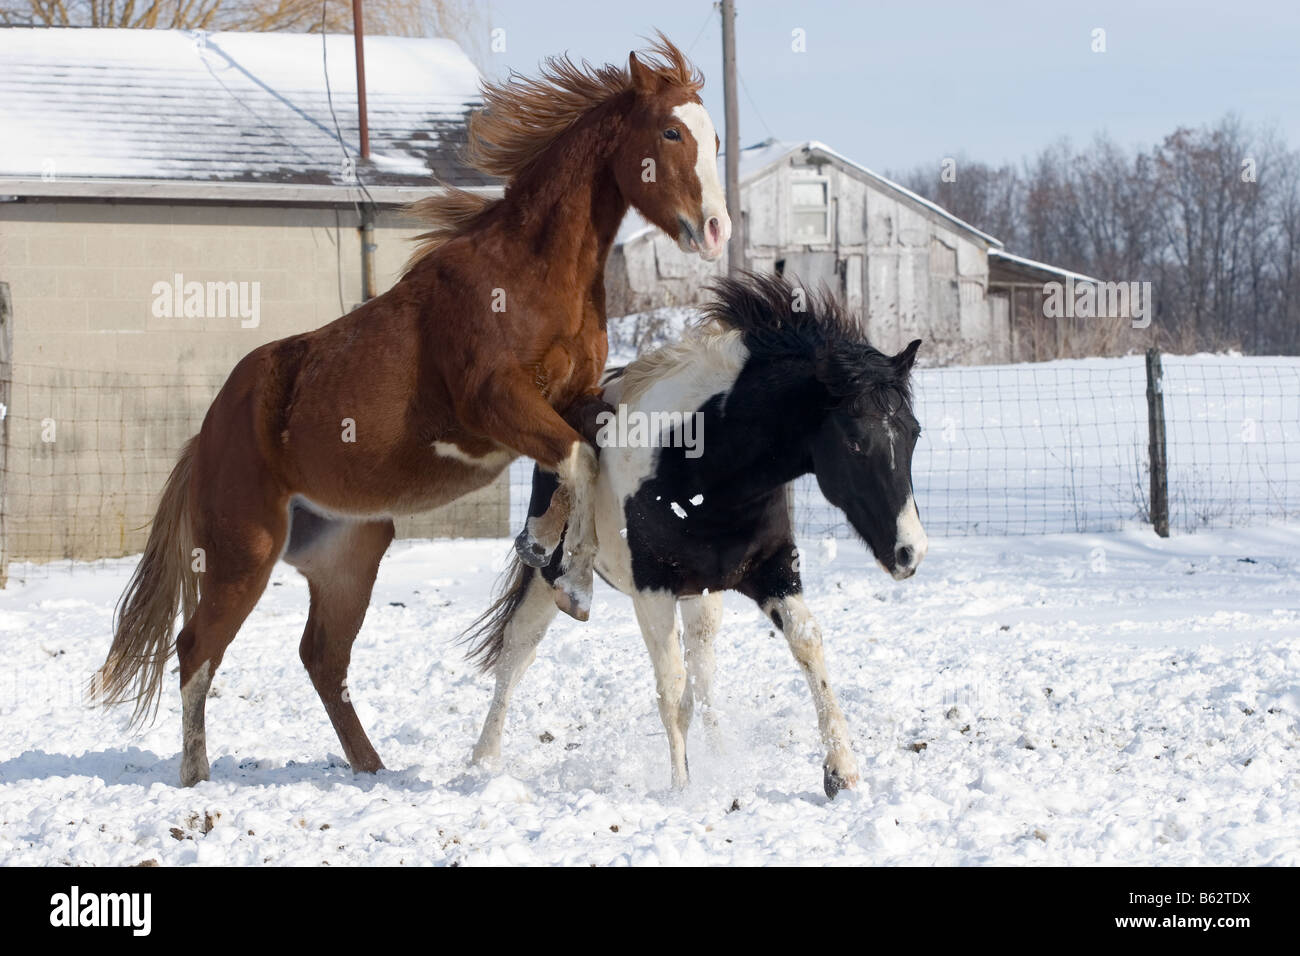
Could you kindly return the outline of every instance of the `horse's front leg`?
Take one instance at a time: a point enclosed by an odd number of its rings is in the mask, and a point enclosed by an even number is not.
[[[554,491],[544,513],[529,516],[515,541],[516,552],[521,561],[530,567],[542,568],[548,565],[563,536],[572,511],[572,496],[569,484],[560,484]]]
[[[594,583],[593,569],[598,550],[595,514],[595,486],[597,475],[599,448],[597,441],[603,413],[612,412],[612,407],[597,393],[590,393],[581,397],[562,413],[564,420],[579,433],[588,444],[583,450],[584,456],[580,475],[568,485],[572,490],[567,506],[568,526],[563,538],[564,552],[561,558],[561,573],[554,585],[554,598],[558,607],[574,618],[584,621],[588,619]]]
[[[574,618],[585,621],[589,617],[595,556],[594,501],[597,461],[594,448],[549,403],[530,378],[522,373],[497,377],[463,399],[456,410],[464,425],[534,460],[541,468],[555,475],[560,483],[545,513],[530,518],[515,545],[519,558],[532,567],[546,566],[563,534],[566,544],[561,564],[562,577],[557,581],[556,603]]]
[[[774,619],[779,615],[781,627],[793,655],[803,671],[811,691],[818,718],[820,732],[827,754],[824,764],[824,790],[832,800],[841,789],[857,787],[859,779],[858,765],[850,746],[847,724],[827,676],[823,654],[820,629],[800,594],[793,594],[770,602],[764,609]]]
[[[778,554],[763,565],[741,588],[781,630],[795,659],[801,667],[813,697],[821,736],[827,755],[823,764],[825,792],[832,800],[840,790],[856,788],[859,780],[858,764],[851,749],[846,721],[830,684],[824,661],[820,628],[803,599],[795,547],[792,540]]]
[[[712,705],[712,680],[715,668],[713,641],[721,625],[723,605],[723,592],[715,591],[707,594],[681,599],[679,603],[682,620],[686,670],[693,696],[700,704],[702,721],[707,729],[710,745],[716,750],[721,748],[717,714]]]
[[[557,606],[568,615],[580,621],[588,620],[594,588],[594,566],[598,547],[595,526],[595,486],[597,474],[597,457],[592,447],[583,442],[574,447],[572,455],[557,468],[561,491],[569,488],[568,521],[562,537],[563,551],[560,560],[560,575],[554,582],[554,599]]]

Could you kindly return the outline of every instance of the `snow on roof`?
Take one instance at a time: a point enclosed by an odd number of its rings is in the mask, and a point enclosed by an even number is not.
[[[806,150],[821,152],[859,171],[883,186],[900,194],[912,202],[929,210],[958,227],[975,235],[993,247],[999,247],[1003,245],[1001,241],[955,216],[939,205],[895,182],[886,178],[838,153],[826,145],[817,141],[808,141],[794,147]]]
[[[1064,269],[1050,264],[1028,258],[1015,255],[1000,249],[990,249],[989,254],[991,259],[996,258],[1016,266],[1020,266],[1030,270],[1045,272],[1073,279],[1077,282],[1097,283],[1101,281],[1094,277]]]
[[[320,34],[234,33],[164,30],[9,28],[0,31],[0,177],[24,180],[79,179],[342,185],[349,182],[327,97]],[[366,36],[365,51],[368,116],[373,165],[359,174],[368,185],[429,185],[431,175],[460,186],[488,185],[492,180],[461,166],[457,158],[465,137],[465,112],[478,101],[479,72],[455,43],[445,39]],[[351,34],[325,37],[334,111],[350,156],[359,152],[354,42]]]
[[[958,218],[939,205],[851,160],[822,143],[814,140],[795,142],[770,139],[742,149],[739,164],[739,179],[742,186],[797,151],[819,152],[857,171],[911,203],[924,208],[996,248],[1003,246],[1001,241]],[[626,217],[616,239],[616,243],[623,243],[654,230],[636,211],[631,211]],[[720,153],[718,159],[720,175],[725,176],[725,154]]]

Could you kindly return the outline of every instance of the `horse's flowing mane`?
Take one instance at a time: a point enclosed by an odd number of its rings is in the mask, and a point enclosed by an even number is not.
[[[910,362],[900,367],[895,358],[871,346],[861,323],[844,311],[829,290],[814,291],[796,287],[783,277],[748,272],[715,280],[709,285],[714,297],[704,310],[703,319],[740,332],[750,354],[762,357],[801,357],[809,360],[816,366],[817,376],[835,397],[858,403],[869,396],[878,406],[887,407],[902,403],[910,407],[911,399],[908,377]]]
[[[713,352],[710,362],[721,363],[719,356],[733,352],[728,345],[739,339],[748,355],[763,358],[797,357],[813,363],[817,375],[835,399],[858,403],[868,398],[882,409],[911,403],[907,371],[899,368],[895,358],[877,350],[868,341],[861,324],[843,310],[829,292],[799,289],[782,277],[748,272],[718,279],[709,284],[713,297],[703,310],[699,324],[679,342],[637,358],[624,372],[624,396],[632,397],[703,352]]]
[[[468,141],[463,158],[468,166],[488,175],[512,180],[530,166],[556,139],[584,114],[632,88],[632,78],[627,67],[608,65],[597,67],[585,61],[576,64],[567,55],[547,57],[537,78],[513,72],[502,82],[484,81],[481,86],[482,106],[471,115],[468,125]],[[501,200],[453,187],[443,187],[443,192],[408,205],[408,214],[433,227],[415,239],[419,244],[408,263],[407,269],[471,224],[483,212]],[[703,76],[661,31],[647,52],[639,57],[642,66],[662,85],[697,93],[703,84]]]

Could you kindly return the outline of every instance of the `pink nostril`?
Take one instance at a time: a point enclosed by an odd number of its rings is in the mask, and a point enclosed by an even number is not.
[[[721,241],[721,232],[720,223],[717,217],[711,217],[707,224],[707,230],[711,245],[716,244]]]

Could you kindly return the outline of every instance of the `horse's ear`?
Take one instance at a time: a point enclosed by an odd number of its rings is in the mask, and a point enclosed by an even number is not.
[[[893,362],[899,373],[904,374],[910,371],[914,363],[916,354],[919,347],[922,343],[922,339],[915,339],[904,350],[894,357]]]
[[[655,85],[655,76],[638,58],[635,52],[629,53],[628,69],[633,87],[640,92],[653,92]]]

